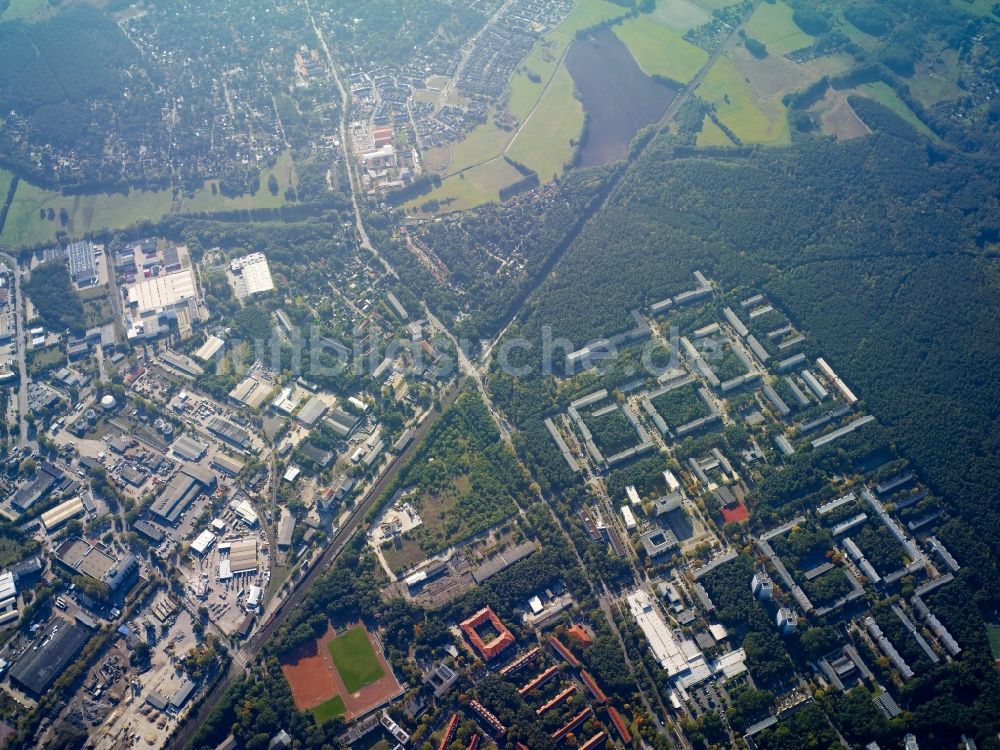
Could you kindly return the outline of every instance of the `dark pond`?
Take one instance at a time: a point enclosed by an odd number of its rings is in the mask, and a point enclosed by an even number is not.
[[[574,81],[589,120],[580,155],[580,166],[595,166],[607,164],[625,157],[631,140],[641,128],[659,120],[677,94],[677,90],[646,75],[639,67],[624,44],[610,30],[603,30],[590,39],[573,41],[567,53],[565,63]]]

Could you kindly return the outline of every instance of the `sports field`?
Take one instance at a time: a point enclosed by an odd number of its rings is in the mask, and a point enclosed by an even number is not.
[[[318,639],[310,642],[281,657],[281,668],[289,684],[296,707],[300,710],[311,710],[320,722],[341,716],[348,719],[365,713],[401,693],[400,687],[372,638],[363,625],[354,625],[339,636],[332,626]]]
[[[348,691],[353,693],[384,676],[385,672],[381,665],[364,628],[360,626],[356,626],[340,636],[327,642],[327,647],[338,672],[341,676]]]
[[[317,722],[320,723],[343,716],[346,712],[346,706],[344,700],[340,695],[337,695],[327,701],[313,708],[312,711]]]
[[[992,624],[987,624],[987,632],[991,650],[995,660],[1000,661],[1000,625]]]

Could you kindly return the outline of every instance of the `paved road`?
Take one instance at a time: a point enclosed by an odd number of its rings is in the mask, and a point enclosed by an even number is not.
[[[352,163],[352,157],[347,134],[347,119],[349,108],[349,95],[339,77],[334,61],[322,32],[315,20],[309,0],[305,0],[305,5],[315,34],[322,48],[331,74],[341,96],[341,112],[339,125],[342,154],[347,171],[351,190],[351,199],[355,222],[356,231],[361,245],[379,260],[387,273],[398,279],[398,274],[385,258],[379,254],[370,241],[362,221],[357,195],[357,187]]]
[[[326,548],[267,621],[233,656],[233,661],[223,678],[210,690],[189,718],[168,741],[166,747],[175,750],[186,747],[198,728],[240,675],[244,673],[245,666],[253,663],[266,641],[305,598],[310,588],[337,558],[363,523],[366,515],[401,468],[409,460],[432,426],[459,392],[465,382],[463,378],[449,388],[441,400],[441,409],[432,412],[417,429],[414,438],[403,452],[392,460],[387,468],[357,503],[346,522],[337,530]]]

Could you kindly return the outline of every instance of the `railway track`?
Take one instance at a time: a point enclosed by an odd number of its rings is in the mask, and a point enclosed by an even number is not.
[[[365,517],[395,477],[399,470],[412,456],[430,429],[461,390],[467,377],[462,377],[442,396],[440,409],[434,411],[417,427],[414,438],[402,453],[393,458],[386,470],[366,492],[358,502],[345,523],[336,531],[325,550],[300,579],[282,603],[240,650],[236,652],[225,674],[211,689],[184,723],[175,732],[166,745],[170,750],[180,750],[189,744],[195,733],[239,676],[245,672],[246,665],[253,664],[266,642],[305,598],[311,587],[341,553],[364,522]]]

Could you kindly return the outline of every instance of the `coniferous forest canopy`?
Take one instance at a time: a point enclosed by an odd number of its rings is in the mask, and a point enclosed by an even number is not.
[[[129,745],[179,749],[506,750],[1000,748],[1000,2],[977,0],[0,0],[0,563],[0,749]],[[613,48],[614,59],[577,52]]]

